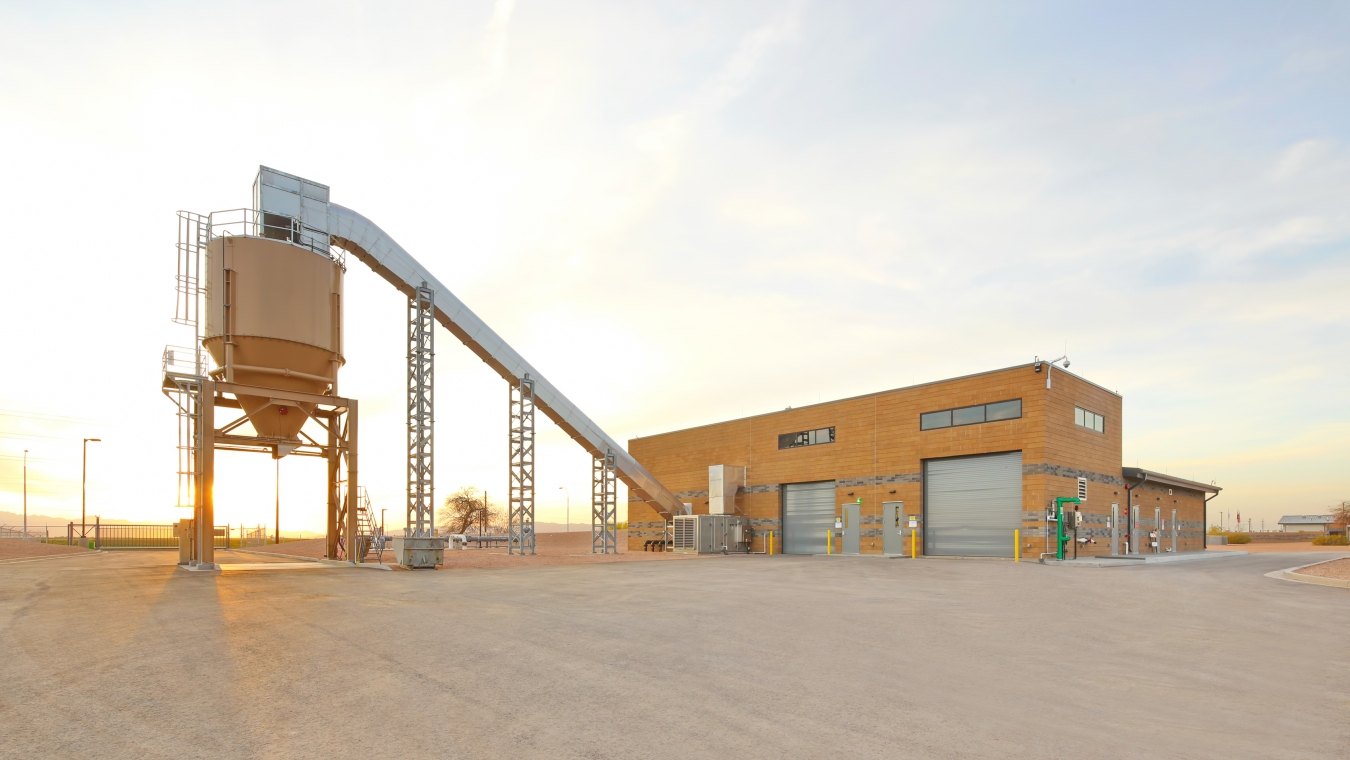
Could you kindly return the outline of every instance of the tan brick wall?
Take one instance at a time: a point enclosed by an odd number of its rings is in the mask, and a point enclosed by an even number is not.
[[[1161,518],[1167,528],[1160,531],[1158,553],[1165,553],[1171,546],[1172,509],[1177,511],[1178,536],[1177,552],[1199,551],[1203,549],[1204,534],[1207,527],[1205,520],[1205,494],[1187,489],[1173,488],[1146,482],[1133,489],[1133,501],[1139,508],[1141,535],[1139,550],[1144,553],[1153,553],[1148,532],[1155,530],[1155,509],[1161,510]]]
[[[756,529],[755,551],[762,550],[765,530],[775,530],[781,544],[780,485],[825,480],[840,480],[836,504],[862,498],[863,553],[882,552],[879,528],[882,501],[903,500],[909,513],[918,513],[922,506],[920,476],[925,459],[1016,451],[1023,453],[1024,547],[1044,551],[1046,506],[1056,496],[1075,496],[1078,476],[1089,477],[1089,499],[1083,510],[1092,522],[1103,520],[1116,493],[1124,494],[1121,476],[1121,397],[1067,372],[1054,370],[1052,389],[1045,389],[1045,375],[1025,365],[1017,367],[631,440],[628,450],[683,501],[692,502],[696,514],[707,513],[707,467],[714,464],[746,466],[749,489],[737,497],[738,512],[752,519]],[[920,432],[920,413],[1021,398],[1023,418]],[[629,503],[630,549],[641,550],[643,541],[660,536],[660,517],[647,504]],[[779,450],[778,435],[829,426],[836,428],[835,443]],[[1106,416],[1104,434],[1074,425],[1075,405]],[[1106,554],[1105,541],[1080,550]]]

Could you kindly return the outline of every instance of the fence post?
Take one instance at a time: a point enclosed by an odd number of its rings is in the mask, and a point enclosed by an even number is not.
[[[68,523],[67,534],[67,546],[73,545],[73,522],[70,523]]]
[[[101,538],[101,517],[96,515],[95,532],[95,549],[102,549]]]

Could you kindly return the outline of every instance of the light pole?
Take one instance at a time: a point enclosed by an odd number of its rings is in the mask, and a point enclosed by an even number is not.
[[[274,483],[275,493],[274,544],[279,544],[279,466],[280,458],[275,459],[275,472]]]
[[[81,539],[87,538],[86,523],[87,481],[87,444],[90,442],[101,442],[101,438],[89,438],[87,437],[83,439],[82,454],[82,508]]]
[[[570,532],[570,491],[564,486],[560,486],[558,490],[564,490],[566,499],[566,517],[567,521],[566,526],[566,532]]]
[[[28,449],[24,449],[23,484],[23,526],[24,538],[27,539],[27,461]]]

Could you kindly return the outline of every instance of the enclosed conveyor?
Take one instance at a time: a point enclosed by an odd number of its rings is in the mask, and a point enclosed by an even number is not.
[[[361,214],[336,204],[327,203],[327,230],[332,244],[357,258],[410,298],[414,297],[423,282],[434,291],[434,311],[436,320],[453,334],[509,383],[514,385],[527,375],[532,379],[535,403],[560,427],[595,457],[612,453],[615,470],[636,496],[651,504],[667,519],[684,511],[681,503],[619,444],[611,438],[427,270],[383,230]]]

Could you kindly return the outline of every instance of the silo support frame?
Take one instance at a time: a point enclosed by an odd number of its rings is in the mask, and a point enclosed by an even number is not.
[[[357,401],[353,399],[214,381],[205,378],[200,381],[196,443],[197,487],[194,494],[194,516],[196,535],[188,568],[196,570],[215,570],[213,530],[214,520],[214,456],[217,449],[276,454],[281,449],[291,455],[324,457],[328,462],[328,515],[325,558],[357,561],[356,552],[345,550],[355,546],[357,530],[357,442]],[[327,431],[327,443],[319,443],[303,432],[297,441],[288,441],[233,433],[240,425],[240,419],[235,419],[218,426],[215,412],[217,407],[240,409],[240,395],[266,398],[293,406],[303,403],[312,405],[311,418]],[[166,377],[165,387],[172,381]]]

